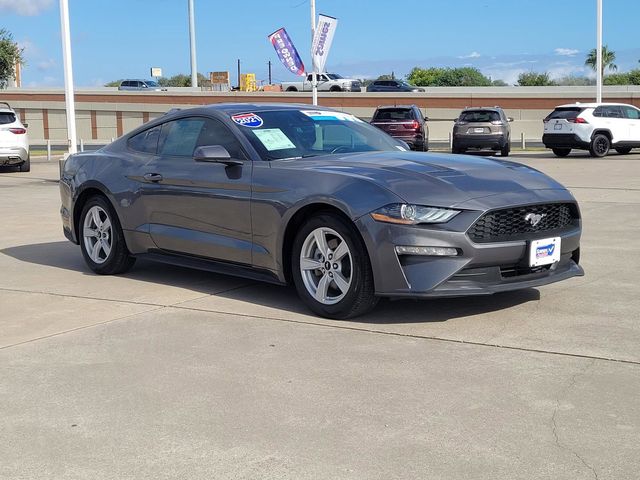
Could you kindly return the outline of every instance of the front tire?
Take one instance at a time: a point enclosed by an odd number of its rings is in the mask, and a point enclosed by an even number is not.
[[[333,86],[330,88],[330,92],[342,92],[342,88],[338,86]]]
[[[83,208],[78,226],[81,250],[86,263],[96,274],[109,275],[123,273],[129,270],[135,263],[135,258],[131,256],[126,246],[122,229],[114,210],[107,200],[101,196],[94,196],[87,201]]]
[[[611,145],[609,137],[603,134],[596,134],[593,138],[590,145],[590,152],[591,156],[600,158],[604,157],[608,154]]]
[[[632,148],[630,147],[618,147],[620,148],[615,148],[615,149],[619,154],[624,155],[628,154],[631,152]]]
[[[308,307],[319,316],[335,319],[345,319],[364,314],[375,306],[378,300],[374,293],[373,274],[365,246],[353,224],[332,213],[324,213],[313,217],[304,224],[295,237],[292,252],[292,271],[294,283],[299,296]]]
[[[566,157],[570,154],[571,150],[571,148],[553,148],[552,150],[554,154],[558,157]]]
[[[296,92],[299,90],[295,87],[288,87],[286,91],[289,92]]]

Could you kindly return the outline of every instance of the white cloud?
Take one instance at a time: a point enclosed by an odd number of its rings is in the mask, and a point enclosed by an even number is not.
[[[43,72],[55,68],[57,64],[56,63],[54,59],[50,58],[45,60],[44,60],[37,63],[37,69],[41,72]]]
[[[572,57],[581,52],[577,49],[563,48],[556,48],[554,51],[556,55],[561,56],[568,56]]]
[[[478,51],[474,51],[467,55],[459,56],[457,57],[460,59],[464,59],[477,58],[481,57],[481,55]]]
[[[0,0],[0,12],[14,13],[19,15],[32,16],[39,14],[53,5],[53,0]]]

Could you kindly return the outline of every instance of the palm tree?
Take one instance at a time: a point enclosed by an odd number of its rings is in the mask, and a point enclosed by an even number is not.
[[[616,55],[614,51],[608,49],[606,45],[602,47],[602,75],[604,78],[604,72],[608,69],[613,71],[617,71],[617,66],[615,63]],[[595,72],[597,68],[597,52],[595,48],[589,52],[585,61],[585,65],[591,67]]]

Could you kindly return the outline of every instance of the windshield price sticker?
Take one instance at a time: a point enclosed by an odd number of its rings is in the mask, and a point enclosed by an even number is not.
[[[286,135],[278,128],[271,129],[264,129],[256,130],[253,132],[260,141],[265,147],[269,151],[288,149],[295,149],[296,147]]]
[[[233,115],[231,118],[236,124],[247,127],[256,128],[263,126],[263,121],[261,117],[254,113],[246,113],[244,114]]]

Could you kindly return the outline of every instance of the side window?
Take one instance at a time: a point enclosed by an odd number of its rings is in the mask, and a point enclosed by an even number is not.
[[[312,74],[309,74],[307,77],[307,81],[311,82],[312,80]]]
[[[622,109],[618,106],[610,106],[606,107],[603,107],[603,110],[606,117],[611,118],[623,118]]]
[[[165,123],[162,128],[159,150],[159,154],[170,156],[179,156],[192,157],[198,141],[203,126],[205,122],[205,118],[185,118]]]
[[[130,82],[128,81],[123,81],[121,84],[122,87],[128,87],[130,86]]]
[[[599,106],[594,110],[593,115],[595,117],[604,117],[603,107]]]
[[[206,119],[200,133],[196,146],[222,145],[227,150],[232,158],[237,159],[246,159],[239,142],[233,133],[220,121],[212,119]]]
[[[636,109],[636,108],[624,106],[623,109],[625,113],[626,118],[636,120],[640,119],[640,110]]]
[[[158,140],[160,136],[161,129],[161,125],[144,131],[130,138],[127,143],[128,147],[133,150],[140,152],[152,154],[156,154],[157,150]]]

